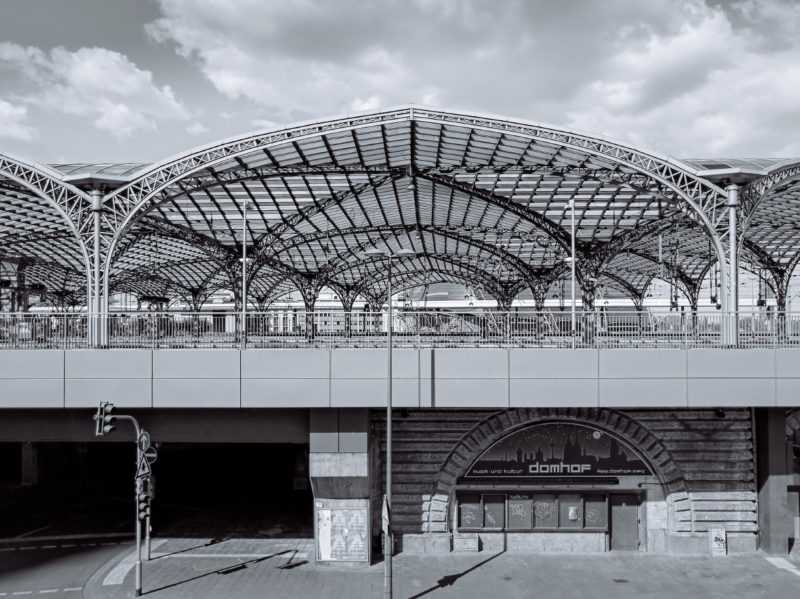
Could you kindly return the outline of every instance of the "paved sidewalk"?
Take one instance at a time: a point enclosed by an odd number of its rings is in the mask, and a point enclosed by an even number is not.
[[[645,598],[695,597],[729,599],[750,599],[800,596],[800,561],[796,558],[774,558],[760,554],[714,558],[703,556],[670,556],[630,553],[592,555],[497,553],[450,554],[446,555],[397,555],[393,561],[395,577],[394,596],[403,599],[488,598],[500,597],[554,599],[618,597]],[[284,598],[289,599],[383,597],[383,562],[367,567],[348,567],[313,564],[313,540],[267,539],[200,540],[196,539],[168,539],[155,542],[152,561],[144,562],[144,596],[156,599],[193,598]],[[135,557],[129,548],[103,567],[89,580],[84,592],[86,599],[119,599],[133,597]]]

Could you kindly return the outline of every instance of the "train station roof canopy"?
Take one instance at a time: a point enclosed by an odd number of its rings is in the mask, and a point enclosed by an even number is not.
[[[727,229],[726,184],[741,185],[740,242],[744,268],[768,271],[774,290],[785,286],[800,256],[800,159],[675,159],[598,136],[525,121],[410,106],[333,118],[229,138],[153,164],[61,164],[44,166],[0,153],[0,260],[24,268],[26,283],[42,283],[52,297],[74,296],[80,304],[94,277],[95,232],[104,290],[184,299],[197,307],[216,289],[240,290],[242,243],[246,243],[249,300],[263,305],[296,288],[311,303],[322,286],[333,288],[344,301],[386,296],[386,260],[366,253],[369,248],[415,253],[395,260],[392,279],[396,290],[444,281],[479,287],[505,305],[526,287],[539,299],[569,275],[571,229],[574,221],[578,282],[589,298],[601,284],[640,301],[653,278],[671,279],[695,303],[702,280],[725,251]]]

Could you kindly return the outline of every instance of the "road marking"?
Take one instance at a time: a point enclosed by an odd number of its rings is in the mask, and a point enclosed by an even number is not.
[[[24,546],[26,547],[21,547],[18,549],[23,550],[31,550],[38,549],[38,547],[34,546]]]
[[[58,589],[47,589],[43,590],[37,591],[41,594],[55,593],[58,592]]]
[[[785,559],[780,557],[766,557],[765,559],[777,568],[785,570],[795,575],[800,576],[800,570],[792,564]]]
[[[114,567],[107,575],[103,581],[102,586],[117,585],[122,584],[126,575],[135,565],[137,558],[136,550],[134,550]],[[158,540],[153,540],[151,543],[151,551],[166,542],[166,539],[162,539]]]
[[[35,529],[17,536],[16,538],[22,538],[34,535],[35,533],[40,532],[47,529],[52,527],[49,525],[39,528]]]
[[[63,591],[68,592],[77,591],[81,591],[83,590],[82,587],[72,587],[68,588],[64,588]]]
[[[62,548],[73,547],[79,546],[76,544],[62,544]]]
[[[15,551],[16,549],[16,547],[8,547],[4,548],[0,548],[0,551]]]
[[[13,596],[26,595],[33,594],[33,591],[17,591],[12,593]]]

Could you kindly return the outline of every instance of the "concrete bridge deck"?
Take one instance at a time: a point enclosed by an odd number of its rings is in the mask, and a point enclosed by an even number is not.
[[[573,350],[513,348],[394,348],[393,403],[396,407],[425,408],[600,407],[702,407],[724,406],[778,407],[796,405],[800,389],[800,349],[785,348],[765,349],[579,349]],[[386,348],[319,348],[311,349],[235,349],[5,350],[0,361],[0,408],[92,408],[111,398],[118,407],[147,408],[331,408],[385,406],[387,358]]]

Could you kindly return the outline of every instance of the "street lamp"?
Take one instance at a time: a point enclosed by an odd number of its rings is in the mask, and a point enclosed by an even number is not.
[[[386,258],[388,275],[387,350],[388,361],[387,374],[386,443],[386,486],[384,502],[384,562],[385,566],[384,589],[384,596],[388,599],[392,598],[392,556],[393,550],[390,531],[391,497],[391,457],[392,453],[391,444],[392,418],[392,313],[392,263],[394,259],[415,256],[417,252],[407,249],[400,249],[394,252],[388,249],[370,248],[364,252],[365,256]]]
[[[246,280],[247,268],[246,243],[247,229],[247,211],[249,202],[246,198],[243,202],[242,215],[242,276],[241,299],[242,303],[241,308],[241,332],[242,336],[241,341],[241,349],[246,349],[247,323],[246,319],[247,303],[247,284]]]
[[[576,280],[575,240],[575,200],[571,199],[567,205],[570,209],[571,215],[570,237],[571,241],[571,254],[569,259],[571,272],[571,327],[572,349],[575,349],[576,337],[576,296],[575,292]]]

